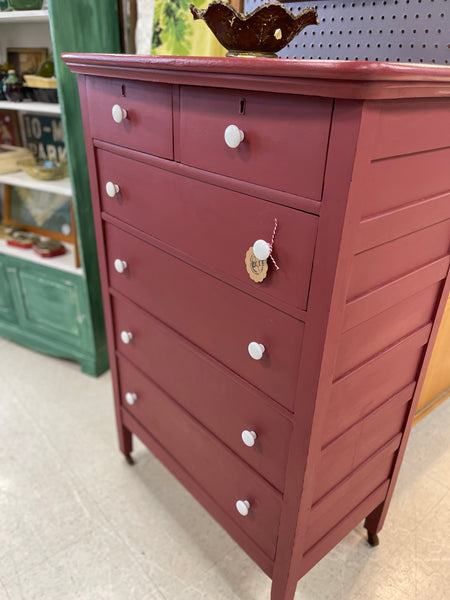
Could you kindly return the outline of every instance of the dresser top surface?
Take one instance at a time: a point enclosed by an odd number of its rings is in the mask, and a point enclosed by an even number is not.
[[[372,99],[411,97],[450,97],[450,66],[399,63],[321,60],[308,60],[231,57],[188,57],[88,54],[67,54],[61,56],[73,72],[128,79],[227,87],[239,86],[245,89],[259,89],[343,98]]]

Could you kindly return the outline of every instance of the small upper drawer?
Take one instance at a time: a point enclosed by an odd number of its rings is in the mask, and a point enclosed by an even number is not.
[[[332,103],[330,99],[283,94],[251,92],[236,90],[221,90],[183,86],[180,91],[181,95],[179,149],[181,162],[195,167],[317,200],[321,199],[324,170],[331,117]],[[243,138],[237,147],[229,147],[225,139],[225,131],[229,144],[238,143],[237,129],[243,133]],[[227,129],[234,124],[235,129]]]
[[[104,226],[107,248],[109,281],[112,288],[132,300],[260,389],[290,409],[294,406],[297,386],[297,372],[303,337],[304,323],[233,287],[107,223]],[[261,353],[260,345],[265,347],[260,359],[253,358],[248,348],[253,341],[254,355]]]
[[[151,165],[129,159],[112,152],[96,149],[102,210],[146,232],[206,265],[215,271],[247,285],[246,290],[257,295],[261,292],[267,296],[271,296],[299,309],[306,309],[318,221],[317,216],[189,178]],[[281,268],[276,272],[270,259],[267,277],[258,284],[250,279],[245,266],[245,254],[255,241],[262,238],[270,243],[276,217],[279,224],[274,241],[274,255]],[[111,198],[111,187],[119,190]]]
[[[91,135],[95,138],[165,158],[173,159],[172,88],[169,84],[154,84],[93,77],[87,79],[87,94],[89,106],[89,115]],[[113,116],[113,109],[116,116],[117,122]]]
[[[282,492],[284,487],[285,471],[291,432],[291,423],[281,412],[274,402],[237,377],[231,377],[229,371],[150,315],[130,302],[112,297],[115,333],[119,355],[118,366],[121,389],[121,402],[126,405],[125,394],[129,392],[137,394],[138,399],[148,395],[147,389],[149,385],[145,376],[133,366],[132,362],[148,375],[154,383],[166,392],[237,454]],[[133,337],[129,344],[122,343],[121,331],[133,331]],[[146,405],[139,401],[132,409],[138,411]],[[250,433],[254,432],[257,436],[253,444]]]

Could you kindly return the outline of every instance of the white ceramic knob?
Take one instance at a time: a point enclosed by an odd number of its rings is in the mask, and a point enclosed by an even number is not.
[[[121,274],[127,269],[127,265],[126,261],[120,259],[116,259],[114,262],[114,267],[117,272]]]
[[[249,447],[253,447],[257,438],[257,434],[254,431],[244,430],[241,435],[243,441],[245,445]]]
[[[270,245],[265,240],[259,239],[254,243],[253,248],[253,252],[255,256],[258,260],[266,260],[270,255]]]
[[[237,148],[244,139],[244,132],[237,127],[236,125],[232,124],[225,129],[224,136],[225,141],[228,147],[233,148],[233,149]]]
[[[247,516],[249,512],[250,507],[250,503],[246,500],[242,501],[243,500],[238,500],[236,503],[236,508],[239,513],[243,516]]]
[[[125,395],[125,399],[127,403],[127,404],[132,405],[136,404],[137,396],[135,393],[127,392]]]
[[[248,346],[248,351],[251,357],[255,360],[260,360],[262,357],[265,351],[265,349],[264,345],[257,342],[251,342]]]
[[[129,344],[133,338],[133,336],[131,332],[126,331],[122,331],[120,335],[121,339],[124,344]]]
[[[112,115],[113,119],[116,123],[120,123],[125,119],[127,118],[127,111],[119,105],[115,104],[112,108]]]
[[[119,190],[119,186],[110,181],[108,181],[105,187],[107,195],[112,198],[116,196],[118,194]]]

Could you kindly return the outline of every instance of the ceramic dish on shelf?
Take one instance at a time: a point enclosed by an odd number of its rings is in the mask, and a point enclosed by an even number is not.
[[[18,166],[29,175],[34,178],[42,180],[54,180],[63,178],[68,176],[68,165],[67,161],[56,162],[48,160],[38,160],[34,158],[18,161]]]

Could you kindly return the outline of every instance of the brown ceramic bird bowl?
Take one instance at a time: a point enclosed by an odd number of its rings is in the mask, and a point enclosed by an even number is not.
[[[259,7],[250,13],[243,15],[228,3],[218,0],[213,2],[205,9],[199,9],[191,4],[190,9],[194,19],[203,19],[221,44],[228,50],[227,56],[255,56],[276,57],[276,53],[288,44],[305,26],[318,24],[317,12],[315,8],[307,8],[295,15],[278,2],[269,2]]]

